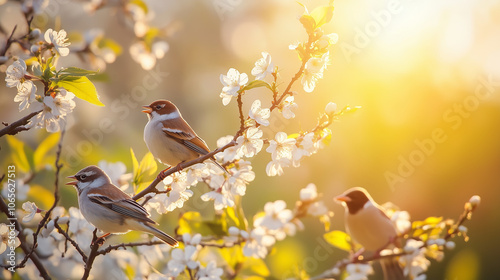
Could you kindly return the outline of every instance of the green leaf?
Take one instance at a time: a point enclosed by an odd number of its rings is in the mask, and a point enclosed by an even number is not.
[[[40,143],[34,153],[34,167],[36,171],[40,171],[48,164],[52,164],[55,160],[55,155],[49,155],[48,153],[56,146],[58,142],[60,137],[60,133],[52,133]]]
[[[141,8],[144,12],[146,15],[148,12],[148,7],[147,5],[144,1],[140,0],[132,0],[128,3],[136,5]]]
[[[120,44],[113,40],[108,38],[103,38],[99,40],[98,44],[97,44],[99,49],[102,49],[107,48],[113,51],[117,56],[121,54],[122,52],[122,48]]]
[[[15,137],[10,135],[7,135],[7,142],[10,147],[11,147],[12,151],[12,159],[17,169],[21,170],[23,172],[28,173],[30,170],[30,165],[28,159],[26,155],[25,146],[23,142],[19,140]]]
[[[151,152],[148,152],[141,160],[139,164],[139,168],[137,169],[137,173],[142,176],[147,175],[145,176],[149,176],[153,175],[158,167],[156,164],[155,158]]]
[[[261,80],[254,80],[238,91],[239,92],[241,92],[255,88],[262,87],[266,87],[272,91],[272,89],[270,85],[266,82]]]
[[[58,74],[63,75],[71,76],[75,77],[79,77],[91,75],[94,75],[100,72],[96,71],[93,71],[80,68],[76,67],[67,67],[69,68],[62,69],[62,70],[58,72]]]
[[[342,231],[336,230],[332,231],[324,234],[323,236],[326,241],[333,246],[345,251],[351,251],[352,247],[351,244],[351,240],[350,236],[346,233]]]
[[[75,80],[67,80],[57,81],[57,85],[64,88],[69,91],[75,94],[75,96],[92,104],[100,106],[105,106],[99,99],[97,91],[95,87],[91,81],[87,77],[83,76],[73,79]]]
[[[229,218],[229,222],[230,221],[227,226],[227,228],[232,227],[230,226],[235,226],[239,228],[240,224],[240,221],[236,215],[235,210],[235,209],[231,207],[228,207],[224,209],[224,213],[225,213],[227,218]]]
[[[252,279],[254,280],[261,279],[263,280],[270,275],[270,271],[266,264],[262,259],[256,258],[246,258],[246,259],[242,266],[241,271],[241,275],[253,275],[244,279]]]
[[[151,48],[153,42],[156,37],[161,33],[160,29],[154,27],[150,27],[144,36],[144,41],[147,47]]]
[[[139,165],[138,161],[132,148],[130,148],[131,156],[132,159],[133,175],[134,180],[132,181],[133,183],[134,189],[134,193],[138,191],[137,190],[136,188],[138,185],[135,178],[136,178],[137,170],[138,172]]]
[[[218,236],[222,236],[226,234],[223,228],[222,220],[204,220],[199,212],[190,211],[183,214],[179,220],[179,225],[178,234],[191,233],[199,233],[203,236],[208,236],[213,235]]]
[[[315,22],[314,29],[316,29],[329,22],[330,22],[333,16],[333,13],[334,7],[331,5],[327,6],[321,6],[314,9],[310,14],[314,21]]]

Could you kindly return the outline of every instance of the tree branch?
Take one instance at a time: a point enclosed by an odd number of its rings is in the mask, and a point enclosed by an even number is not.
[[[21,131],[28,130],[30,129],[23,126],[26,125],[30,119],[42,112],[42,110],[38,110],[40,111],[33,112],[26,116],[16,121],[9,125],[6,125],[6,127],[0,130],[0,137],[1,137],[7,134],[12,135],[14,135]]]
[[[199,157],[193,160],[179,163],[176,168],[172,168],[164,172],[165,177],[166,177],[174,173],[178,170],[182,170],[195,164],[204,162],[204,161],[225,150],[236,145],[236,141],[231,141],[223,147],[216,149],[209,153],[205,155]],[[148,194],[157,192],[156,187],[160,182],[157,176],[149,186],[139,193],[132,197],[133,200],[137,200],[143,197]]]
[[[63,230],[57,222],[58,222],[59,217],[58,217],[54,220],[54,224],[55,228],[57,228],[59,233],[63,235],[66,239],[68,241],[69,241],[82,257],[83,261],[86,263],[88,259],[87,255],[86,255],[76,242],[69,236],[67,232]]]

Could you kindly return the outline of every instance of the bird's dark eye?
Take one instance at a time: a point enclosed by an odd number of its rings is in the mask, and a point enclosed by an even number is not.
[[[84,174],[83,174],[79,176],[80,181],[81,180],[85,180],[87,176]]]
[[[158,110],[159,110],[163,107],[161,105],[157,105],[156,108]]]

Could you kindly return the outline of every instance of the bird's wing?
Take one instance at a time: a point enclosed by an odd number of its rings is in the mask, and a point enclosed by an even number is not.
[[[106,184],[99,188],[93,189],[88,192],[87,195],[90,200],[95,203],[127,217],[138,219],[142,221],[151,223],[155,224],[157,223],[149,218],[150,216],[146,209],[138,203],[130,198],[129,196],[112,184]]]
[[[172,119],[167,122],[163,122],[163,130],[167,136],[168,136],[187,146],[190,149],[199,154],[204,155],[210,152],[210,150],[205,142],[199,137],[197,135],[187,122],[185,122],[181,117],[176,119]]]

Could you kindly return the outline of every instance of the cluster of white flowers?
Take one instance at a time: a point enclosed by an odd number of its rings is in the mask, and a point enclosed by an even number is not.
[[[264,211],[255,216],[252,230],[248,232],[234,227],[229,227],[229,236],[227,239],[228,242],[234,242],[238,240],[244,240],[243,253],[245,256],[257,258],[265,258],[269,252],[269,248],[274,245],[276,241],[282,240],[288,235],[295,235],[297,228],[302,230],[303,226],[299,219],[295,219],[292,211],[286,208],[286,203],[280,199],[279,201],[265,203]]]
[[[318,200],[318,196],[316,184],[310,183],[304,188],[300,190],[300,201],[307,204],[307,214],[314,217],[318,217],[323,223],[329,223],[331,215],[332,217],[334,212],[330,212],[322,200]]]
[[[154,33],[155,27],[150,26],[149,22],[153,19],[154,16],[152,12],[146,10],[135,2],[130,2],[125,5],[125,9],[131,17],[133,24],[134,33],[139,40],[131,45],[129,49],[129,53],[134,60],[141,65],[144,70],[150,70],[155,66],[158,59],[162,59],[168,51],[170,47],[166,41],[158,40],[152,43],[146,42],[145,37]]]
[[[19,110],[21,111],[30,108],[32,112],[41,111],[41,113],[32,118],[30,123],[26,127],[46,128],[47,132],[56,132],[60,130],[65,121],[65,117],[75,109],[74,94],[62,88],[57,88],[49,94],[38,95],[36,86],[32,81],[35,77],[30,75],[27,71],[27,66],[24,60],[19,59],[7,68],[5,81],[8,87],[16,87],[18,92],[14,99],[15,102],[19,102]],[[69,51],[66,36],[66,32],[63,30],[57,32],[50,29],[45,32],[45,40],[50,44],[49,47],[54,48],[56,52],[62,56],[68,55]],[[34,63],[32,67],[34,72],[41,72],[39,63]]]
[[[198,255],[200,248],[201,236],[199,233],[192,236],[186,232],[182,238],[184,245],[184,249],[176,248],[171,251],[171,258],[167,265],[167,268],[163,277],[177,277],[187,269],[193,272],[196,272],[196,279],[213,280],[220,280],[223,273],[223,269],[216,266],[216,261],[210,260],[205,267],[198,259]]]

